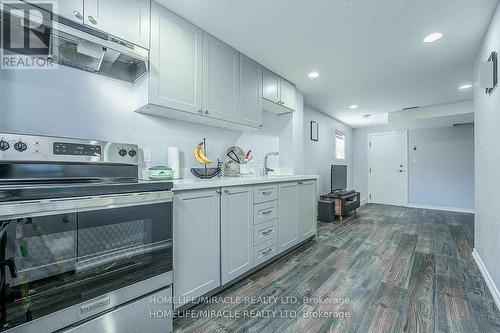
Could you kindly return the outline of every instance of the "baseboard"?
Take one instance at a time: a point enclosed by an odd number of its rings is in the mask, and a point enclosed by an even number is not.
[[[360,206],[364,206],[364,205],[368,204],[368,199],[362,199],[364,198],[360,199]]]
[[[474,249],[472,255],[481,273],[492,296],[497,307],[497,309],[500,309],[500,294],[493,280],[487,270],[479,255],[476,250],[477,249]]]
[[[462,208],[450,207],[436,206],[426,205],[412,204],[408,204],[407,207],[412,208],[435,210],[448,211],[452,212],[469,213],[474,214],[476,210],[472,209]]]

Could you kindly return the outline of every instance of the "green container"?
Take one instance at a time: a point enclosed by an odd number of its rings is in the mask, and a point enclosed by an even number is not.
[[[154,166],[156,167],[151,167],[148,169],[149,179],[152,180],[156,181],[163,180],[172,180],[173,178],[173,171],[170,167],[166,166]]]

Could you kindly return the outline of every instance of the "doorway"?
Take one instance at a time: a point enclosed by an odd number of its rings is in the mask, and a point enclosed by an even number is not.
[[[397,131],[399,132],[369,133],[368,137],[368,202],[373,203],[401,206],[406,206],[408,203],[408,136],[407,131]]]

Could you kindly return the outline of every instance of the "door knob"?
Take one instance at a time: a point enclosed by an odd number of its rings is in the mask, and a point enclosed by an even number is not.
[[[93,24],[96,25],[97,23],[96,19],[92,16],[88,16],[89,21]]]

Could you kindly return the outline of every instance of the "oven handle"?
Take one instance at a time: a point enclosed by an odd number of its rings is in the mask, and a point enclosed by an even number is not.
[[[174,195],[172,191],[158,191],[156,192],[145,192],[137,193],[108,195],[89,197],[81,197],[19,202],[0,204],[0,221],[4,220],[60,214],[69,213],[75,213],[89,211],[137,206],[166,203],[172,203]]]

